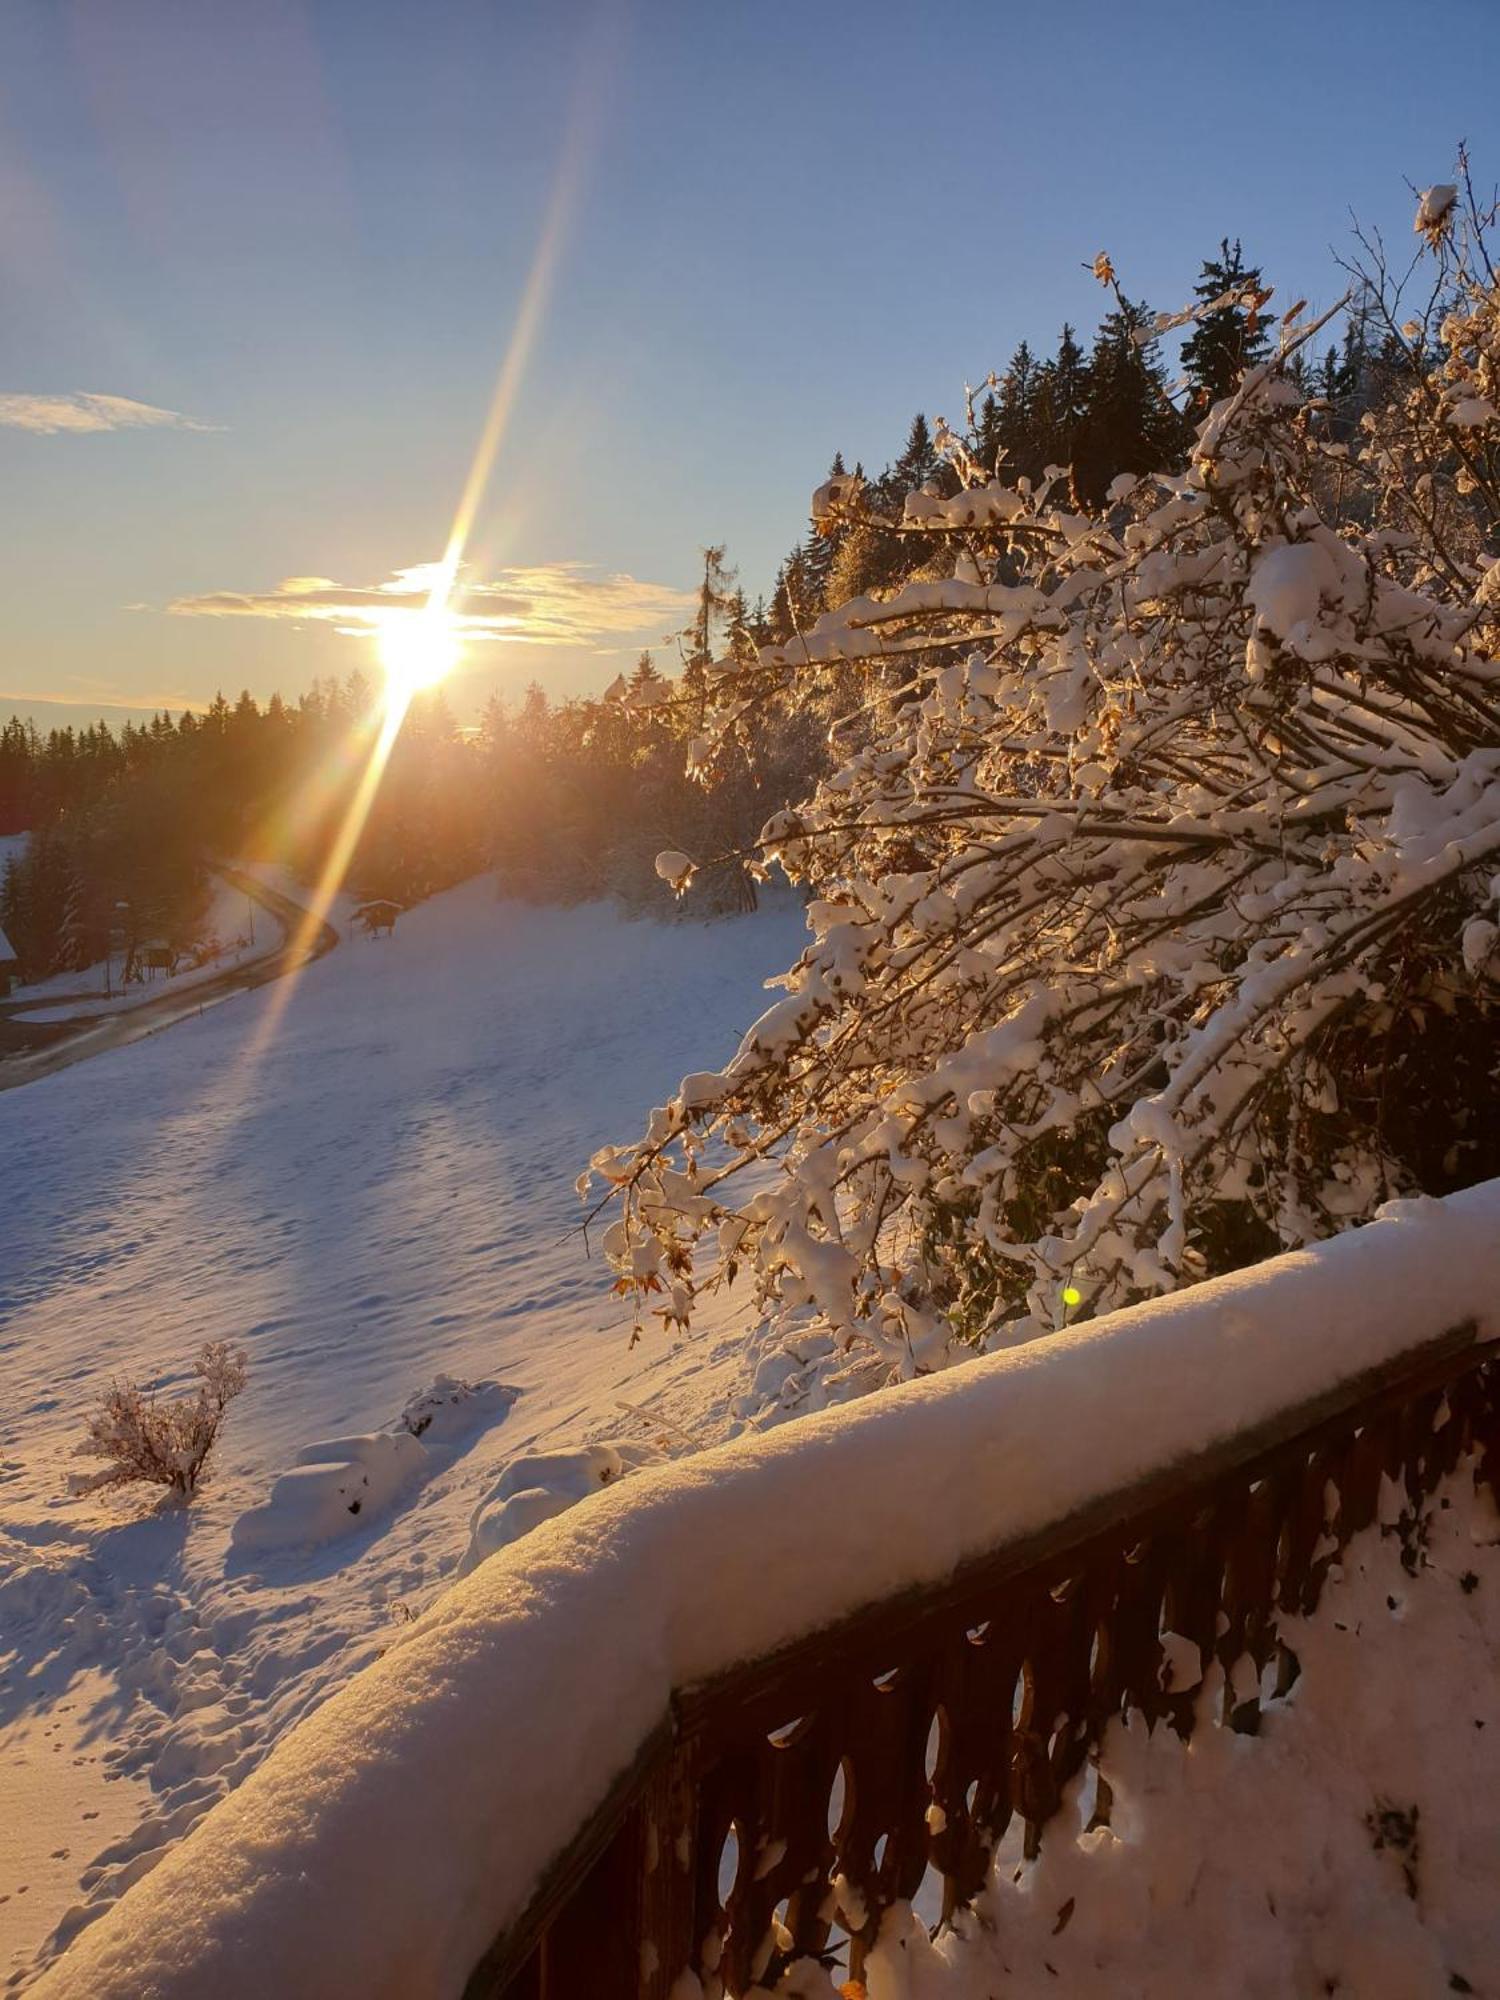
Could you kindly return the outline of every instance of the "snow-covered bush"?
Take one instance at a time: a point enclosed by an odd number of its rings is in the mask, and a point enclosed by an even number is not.
[[[1352,447],[1332,439],[1295,358],[1326,320],[1283,322],[1278,352],[1205,416],[1185,473],[1117,479],[1099,514],[1071,509],[1064,476],[1006,486],[949,430],[937,433],[959,486],[911,493],[895,526],[942,556],[945,576],[842,604],[797,638],[715,671],[717,742],[742,746],[764,701],[860,671],[885,726],[847,728],[845,759],[805,805],[770,821],[755,859],[809,885],[811,942],[725,1069],[689,1076],[638,1142],[594,1157],[622,1204],[605,1242],[620,1283],[685,1325],[702,1290],[750,1268],[761,1304],[848,1385],[910,1373],[1163,1291],[1366,1219],[1393,1193],[1446,1190],[1500,1170],[1495,1026],[1500,974],[1500,293],[1472,202],[1430,230],[1435,277],[1428,310],[1391,335],[1401,389]],[[814,503],[832,515],[870,500],[824,488]]]
[[[470,1539],[456,1573],[462,1578],[492,1554],[642,1466],[661,1461],[662,1454],[652,1446],[622,1442],[520,1456],[512,1461],[474,1509],[470,1521]]]
[[[112,1383],[90,1420],[78,1455],[102,1458],[108,1462],[103,1470],[71,1479],[72,1490],[81,1493],[139,1481],[166,1486],[184,1499],[193,1495],[206,1460],[218,1436],[228,1403],[245,1388],[247,1373],[245,1351],[224,1341],[204,1343],[193,1366],[200,1383],[194,1393],[171,1401],[160,1400],[154,1390],[144,1390],[130,1380]]]

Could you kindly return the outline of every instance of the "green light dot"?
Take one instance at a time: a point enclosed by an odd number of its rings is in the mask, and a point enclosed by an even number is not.
[[[1082,1303],[1083,1296],[1081,1290],[1075,1286],[1069,1285],[1063,1288],[1061,1297],[1064,1304],[1069,1307],[1073,1307]]]

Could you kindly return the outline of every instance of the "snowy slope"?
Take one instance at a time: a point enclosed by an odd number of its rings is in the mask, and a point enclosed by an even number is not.
[[[478,881],[406,915],[391,940],[346,944],[303,974],[0,1099],[0,1775],[34,1792],[38,1757],[73,1777],[40,1795],[63,1805],[0,1838],[0,1967],[25,1962],[68,1908],[107,1900],[259,1760],[271,1741],[425,1606],[465,1553],[469,1514],[510,1459],[535,1444],[714,1437],[726,1399],[742,1387],[734,1345],[709,1330],[689,1344],[627,1346],[628,1324],[578,1234],[573,1178],[595,1146],[630,1133],[686,1070],[720,1057],[764,1004],[759,983],[800,948],[802,913],[788,904],[715,927],[630,924],[599,905],[558,912],[502,904]],[[114,1373],[184,1372],[200,1341],[219,1336],[247,1345],[251,1384],[233,1409],[216,1474],[189,1517],[148,1515],[139,1502],[67,1499],[63,1484],[87,1404]],[[445,1448],[392,1512],[311,1555],[229,1553],[232,1525],[311,1442],[384,1427],[439,1372],[518,1386]],[[618,1400],[660,1399],[666,1430],[621,1411]]]

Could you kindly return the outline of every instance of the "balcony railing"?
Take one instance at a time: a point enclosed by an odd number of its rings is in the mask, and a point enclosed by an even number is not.
[[[1128,1710],[1189,1735],[1199,1696],[1168,1671],[1167,1635],[1224,1669],[1224,1722],[1253,1734],[1264,1697],[1293,1683],[1299,1665],[1278,1633],[1282,1615],[1310,1613],[1349,1538],[1379,1520],[1392,1533],[1411,1532],[1424,1502],[1469,1451],[1491,1484],[1500,1468],[1500,1363],[1469,1322],[1336,1389],[966,1565],[949,1582],[889,1600],[708,1683],[676,1691],[657,1731],[468,1982],[468,2000],[664,2000],[686,1968],[697,1974],[708,2000],[771,1984],[794,1959],[835,1950],[855,1979],[892,1903],[916,1900],[946,1918],[980,1891],[1006,1829],[1019,1818],[1028,1855],[1113,1719]],[[1092,1824],[1109,1821],[1110,1795],[1098,1778]],[[796,1564],[795,1547],[767,1559]]]

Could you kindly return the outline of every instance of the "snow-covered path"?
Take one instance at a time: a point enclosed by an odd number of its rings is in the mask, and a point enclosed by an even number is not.
[[[629,1135],[684,1071],[722,1059],[764,1003],[759,982],[796,956],[803,918],[789,905],[715,927],[630,924],[598,905],[560,912],[502,904],[478,881],[404,916],[393,939],[342,948],[298,977],[225,1002],[205,1017],[0,1098],[0,1772],[59,1804],[0,1847],[0,1969],[25,1963],[69,1907],[113,1895],[336,1682],[376,1652],[395,1622],[429,1599],[463,1554],[468,1513],[507,1460],[531,1445],[649,1434],[617,1404],[660,1398],[664,1416],[706,1439],[740,1383],[733,1343],[712,1325],[689,1344],[627,1346],[628,1322],[578,1235],[573,1178],[597,1144]],[[508,1413],[433,1455],[433,1473],[400,1507],[318,1552],[249,1560],[228,1550],[233,1522],[309,1442],[386,1425],[438,1372],[514,1383],[524,1392]],[[214,1478],[188,1516],[151,1514],[140,1502],[67,1499],[63,1484],[87,1406],[113,1373],[183,1372],[201,1341],[219,1336],[249,1348],[250,1388],[233,1408]],[[41,1755],[76,1775],[71,1786],[35,1786]]]

